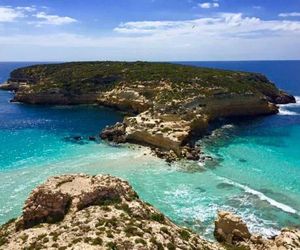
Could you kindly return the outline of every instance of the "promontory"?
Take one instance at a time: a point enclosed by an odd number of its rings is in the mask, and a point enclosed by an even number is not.
[[[33,190],[26,201],[20,217],[16,219],[12,219],[0,227],[0,250],[39,249],[57,249],[62,250],[69,249],[79,250],[83,249],[140,250],[232,250],[236,249],[261,250],[292,250],[300,248],[300,233],[298,229],[284,228],[278,236],[268,239],[260,235],[251,234],[247,226],[240,217],[225,211],[219,211],[215,224],[214,235],[219,243],[206,240],[189,229],[176,225],[168,218],[152,206],[139,199],[138,195],[127,182],[118,178],[106,175],[89,176],[84,174],[74,174],[51,177],[43,184]]]
[[[37,65],[22,68],[12,71],[9,79],[0,88],[15,91],[13,101],[34,104],[70,105],[75,104],[97,104],[122,110],[128,113],[123,122],[102,131],[101,138],[117,142],[130,142],[148,145],[159,149],[162,155],[167,154],[169,158],[184,157],[188,159],[197,159],[198,151],[193,148],[193,139],[205,132],[210,122],[221,117],[244,116],[253,116],[274,114],[278,112],[277,104],[282,104],[295,102],[295,98],[279,89],[262,74],[204,68],[168,63],[130,62],[117,62],[105,61],[101,62],[79,62]]]

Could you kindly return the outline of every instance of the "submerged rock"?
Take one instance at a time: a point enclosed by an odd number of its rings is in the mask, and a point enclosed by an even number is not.
[[[91,141],[96,141],[97,140],[95,136],[90,136],[87,138]]]

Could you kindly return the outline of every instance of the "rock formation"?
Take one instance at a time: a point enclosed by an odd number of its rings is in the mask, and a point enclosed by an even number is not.
[[[234,249],[264,250],[293,250],[300,249],[300,229],[287,229],[289,228],[282,229],[280,234],[270,239],[265,238],[261,235],[252,235],[249,231],[246,224],[242,220],[241,218],[229,212],[220,211],[217,218],[215,222],[215,229],[214,234],[216,238],[219,242],[224,244],[229,247],[235,247]]]
[[[204,240],[196,234],[185,228],[177,226],[152,206],[141,201],[136,193],[127,182],[114,177],[101,175],[91,176],[81,175],[65,175],[51,178],[44,184],[34,189],[25,203],[21,217],[4,225],[0,229],[0,249],[10,250],[27,249],[145,249],[204,249],[211,250],[224,249],[221,245]]]
[[[13,71],[9,80],[2,88],[16,91],[14,101],[36,104],[98,104],[123,110],[132,114],[124,119],[123,123],[104,130],[100,137],[117,143],[130,142],[149,145],[160,150],[160,155],[169,159],[183,158],[198,159],[193,152],[193,139],[206,131],[210,122],[221,117],[242,116],[252,116],[274,114],[278,112],[277,104],[295,102],[295,98],[280,90],[264,76],[260,74],[220,70],[164,63],[156,63],[136,62],[132,63],[120,62],[79,62],[73,63],[38,65],[19,69]],[[187,147],[191,147],[188,154]]]
[[[261,250],[291,250],[300,249],[300,229],[283,229],[279,235],[269,239],[250,233],[245,223],[238,217],[229,212],[219,212],[215,225],[215,236],[219,243],[213,243],[202,238],[190,230],[176,225],[152,206],[140,200],[137,194],[127,182],[115,177],[104,175],[90,176],[81,174],[52,177],[32,191],[25,203],[22,214],[18,219],[10,221],[0,227],[0,249],[7,250],[30,249],[118,249],[126,250],[137,249],[145,250],[151,249],[186,249],[213,250],[238,249]]]

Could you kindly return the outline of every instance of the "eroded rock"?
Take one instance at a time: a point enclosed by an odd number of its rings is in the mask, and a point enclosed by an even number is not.
[[[116,125],[106,127],[101,133],[100,135],[101,139],[107,140],[111,142],[120,143],[124,143],[126,140],[126,136],[125,131],[126,127],[125,124],[121,123],[114,124]]]
[[[224,211],[220,211],[217,218],[215,222],[215,228],[214,233],[215,237],[219,242],[223,242],[229,244],[233,244],[236,242],[243,241],[247,241],[251,236],[246,224],[243,222],[241,218],[229,212]]]
[[[242,220],[241,218],[229,212],[220,211],[215,222],[215,227],[214,234],[217,240],[222,243],[234,249],[264,250],[291,250],[300,249],[300,229],[287,229],[289,228],[282,229],[280,234],[271,238],[266,238],[262,235],[251,234],[248,229],[246,224]]]
[[[200,236],[185,228],[177,226],[152,206],[141,201],[135,192],[127,182],[115,177],[102,175],[91,176],[81,175],[65,175],[51,178],[44,184],[36,188],[31,194],[25,204],[22,216],[16,222],[12,221],[0,227],[0,249],[10,250],[29,249],[118,249],[122,250],[159,249],[188,249],[225,250],[221,245],[204,240]],[[29,219],[27,215],[30,207],[33,216],[36,207],[43,206],[43,219],[38,222],[34,216],[30,218],[34,218],[35,226],[31,225],[16,231],[16,225],[22,221]],[[47,219],[53,210],[56,206],[63,216],[60,221],[48,223]],[[63,209],[65,203],[60,199],[67,196],[70,203],[68,211]],[[47,204],[56,204],[51,206]]]

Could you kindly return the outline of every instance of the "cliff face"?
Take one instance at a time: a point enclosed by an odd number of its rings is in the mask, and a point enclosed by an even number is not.
[[[40,65],[18,69],[12,72],[7,84],[2,86],[2,88],[16,91],[14,101],[36,104],[98,104],[111,107],[130,112],[136,115],[124,118],[124,130],[118,142],[127,141],[151,145],[162,149],[180,157],[186,157],[187,153],[183,149],[195,135],[205,132],[209,122],[220,117],[239,116],[251,116],[273,114],[279,111],[276,104],[283,103],[295,102],[295,98],[280,90],[264,76],[259,74],[211,69],[163,63],[153,63],[137,62],[133,63],[119,62],[87,62],[85,63],[71,63],[47,65]],[[102,138],[116,138],[114,129],[110,128],[103,131]]]
[[[219,212],[215,225],[215,237],[221,243],[213,243],[202,238],[198,235],[186,228],[177,226],[155,208],[139,199],[137,194],[128,183],[116,177],[100,175],[94,176],[89,176],[82,174],[75,175],[65,175],[53,177],[33,190],[25,202],[21,216],[15,220],[10,221],[0,227],[0,250],[35,249],[101,249],[130,250],[134,249],[147,250],[199,249],[212,250],[238,249],[265,250],[291,250],[300,248],[300,233],[298,229],[283,229],[280,235],[267,239],[260,235],[252,235],[249,231],[246,224],[238,217],[228,212]]]
[[[15,221],[8,223],[0,228],[0,249],[129,249],[205,249],[209,250],[224,249],[220,246],[207,241],[187,229],[177,226],[152,206],[141,201],[138,196],[128,183],[117,178],[109,176],[66,175],[51,178],[44,184],[34,189],[25,203],[22,216]]]

